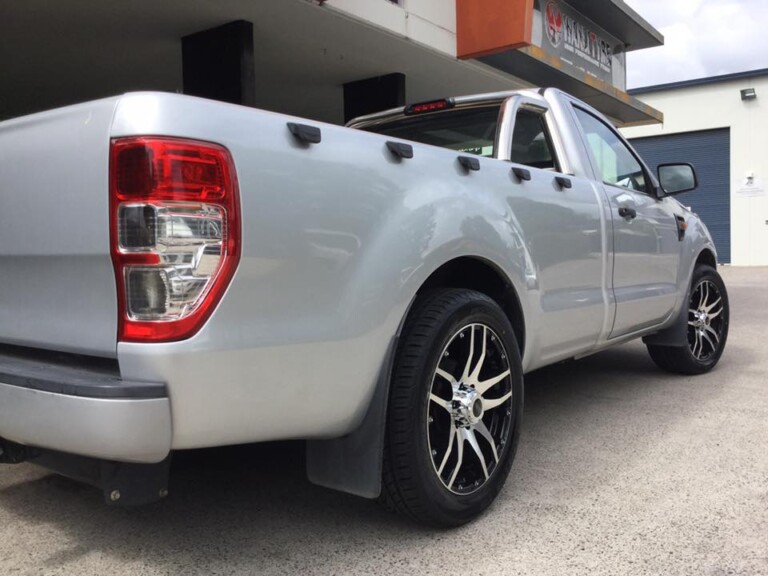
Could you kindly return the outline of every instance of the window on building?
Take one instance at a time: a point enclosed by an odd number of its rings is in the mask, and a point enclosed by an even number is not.
[[[612,129],[603,122],[587,112],[578,108],[574,108],[577,117],[586,135],[599,175],[605,183],[643,192],[647,192],[647,186],[644,171],[640,163]]]

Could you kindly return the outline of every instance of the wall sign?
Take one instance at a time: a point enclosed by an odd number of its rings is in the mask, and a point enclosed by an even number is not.
[[[534,44],[576,66],[585,72],[609,83],[613,84],[613,71],[616,48],[621,44],[596,25],[560,0],[537,0],[534,18],[534,28],[539,27],[539,34],[534,33]]]

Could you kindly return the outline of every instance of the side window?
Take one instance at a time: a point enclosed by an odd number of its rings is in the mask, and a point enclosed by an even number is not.
[[[517,112],[512,139],[511,156],[511,161],[517,163],[537,168],[559,171],[559,168],[544,118],[543,113],[523,108]]]
[[[600,175],[604,183],[647,193],[647,188],[643,168],[623,142],[619,138],[605,123],[588,113],[578,108],[573,109],[586,136]]]

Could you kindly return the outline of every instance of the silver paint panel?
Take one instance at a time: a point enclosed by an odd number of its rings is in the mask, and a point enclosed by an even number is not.
[[[527,371],[569,356],[585,354],[607,341],[615,306],[610,285],[614,249],[608,242],[611,218],[608,201],[591,179],[591,169],[574,128],[564,118],[562,96],[556,93],[546,95],[575,184],[571,190],[558,190],[552,172],[531,169],[532,182],[518,182],[510,173],[511,163],[480,157],[481,171],[468,173],[458,165],[456,152],[414,143],[414,159],[398,160],[387,151],[384,136],[311,122],[322,129],[322,144],[309,146],[297,143],[286,129],[287,116],[176,95],[138,94],[124,96],[117,109],[111,136],[146,134],[170,135],[216,141],[233,153],[240,185],[243,220],[243,251],[239,269],[222,302],[201,332],[186,342],[150,345],[120,343],[118,353],[123,378],[166,382],[174,421],[174,449],[288,438],[329,438],[350,432],[365,414],[389,343],[417,291],[433,271],[454,258],[469,256],[493,262],[508,278],[521,299],[527,334],[523,368]]]
[[[563,190],[554,182],[555,172],[529,168],[532,180],[522,183],[525,194],[511,195],[508,200],[511,212],[521,230],[527,252],[530,256],[536,275],[536,290],[528,290],[527,298],[531,301],[535,324],[529,334],[531,350],[531,369],[577,354],[594,346],[604,329],[608,287],[604,272],[603,256],[605,232],[605,223],[600,196],[588,180],[571,176],[572,188]]]
[[[646,328],[656,329],[664,326],[673,320],[687,290],[695,259],[705,246],[712,247],[711,239],[704,239],[688,234],[683,244],[678,239],[674,214],[682,214],[681,205],[670,198],[658,199],[646,194],[600,183],[588,149],[588,145],[573,112],[573,106],[577,106],[600,118],[600,114],[589,106],[557,90],[548,89],[545,94],[551,103],[559,126],[566,135],[569,156],[580,164],[579,171],[585,173],[605,195],[607,216],[611,224],[607,256],[612,299],[612,306],[615,310],[615,318],[605,338],[613,338],[635,333]],[[617,214],[620,206],[634,207],[637,211],[637,218],[628,222]],[[680,258],[684,247],[695,241],[695,255],[692,260]],[[656,185],[653,175],[635,153],[650,178],[652,185]],[[616,131],[618,137],[632,151],[631,145]],[[681,270],[689,274],[682,279]],[[692,223],[696,218],[689,214]]]
[[[168,455],[171,444],[171,423],[168,399],[110,400],[78,397],[39,391],[0,383],[0,437],[25,445],[41,447],[81,455],[129,462],[152,463],[161,461]]]
[[[108,205],[108,174],[109,130],[117,99],[113,98],[42,113],[0,123],[0,342],[108,357],[116,356],[117,307],[114,274],[110,255]]]
[[[308,147],[296,142],[286,128],[287,116],[175,95],[139,94],[126,96],[118,105],[112,136],[163,134],[217,141],[233,153],[240,186],[243,223],[243,249],[239,269],[222,302],[201,332],[187,342],[153,345],[121,343],[117,349],[123,378],[166,382],[174,420],[174,448],[285,438],[332,437],[349,432],[365,414],[389,342],[420,285],[441,265],[457,257],[471,256],[495,263],[521,295],[526,293],[526,257],[519,241],[523,236],[509,204],[513,197],[530,195],[530,190],[510,179],[508,162],[480,158],[482,170],[468,174],[457,162],[458,153],[415,143],[413,160],[396,160],[388,151],[383,136],[312,122],[322,128],[322,144]],[[536,322],[537,314],[523,297],[524,316]]]
[[[473,257],[495,264],[520,297],[527,338],[523,358],[525,372],[567,357],[586,355],[607,345],[615,314],[613,209],[601,186],[595,183],[589,159],[569,112],[570,98],[550,88],[542,96],[533,91],[456,99],[467,106],[516,96],[545,109],[555,145],[574,184],[572,189],[559,189],[551,171],[531,169],[532,181],[517,181],[504,160],[480,158],[481,171],[468,173],[457,162],[458,152],[413,143],[414,159],[396,160],[386,148],[386,137],[243,107],[172,94],[139,93],[0,124],[0,147],[11,148],[6,134],[23,127],[31,139],[19,162],[27,162],[53,133],[60,148],[67,131],[78,134],[79,147],[51,153],[62,170],[90,150],[82,175],[68,171],[62,186],[75,203],[45,204],[55,180],[51,174],[36,176],[23,214],[41,213],[53,223],[14,228],[15,237],[0,229],[0,270],[14,279],[0,286],[0,341],[102,355],[115,354],[116,298],[109,248],[107,178],[109,137],[163,135],[212,141],[228,147],[233,156],[240,188],[242,217],[242,255],[238,270],[222,301],[201,331],[190,340],[164,344],[119,343],[116,351],[124,380],[166,382],[170,399],[140,418],[145,429],[160,439],[145,438],[153,458],[162,459],[168,448],[187,448],[290,438],[334,438],[352,431],[366,412],[389,345],[417,291],[433,271],[457,257]],[[689,227],[675,274],[674,312],[651,327],[640,317],[631,338],[668,325],[683,301],[697,255],[713,245],[703,225],[673,199],[656,204],[665,214],[686,213]],[[293,120],[322,128],[322,144],[309,146],[295,141],[285,125]],[[82,427],[107,425],[96,404],[88,404]],[[120,412],[116,428],[132,428],[136,412]],[[107,448],[88,444],[87,433],[76,440],[94,454]],[[64,401],[35,396],[45,410]],[[123,455],[135,453],[110,436],[113,447]],[[50,302],[53,285],[68,290]],[[632,290],[646,278],[625,278]],[[14,427],[39,440],[16,418]],[[0,436],[9,420],[0,411]],[[0,404],[10,414],[16,398]],[[24,299],[35,294],[39,310]],[[90,400],[96,402],[157,402]]]
[[[653,198],[646,194],[604,185],[605,190],[610,199],[613,228],[614,259],[613,290],[616,300],[616,315],[610,339],[664,322],[675,310],[675,305],[680,295],[680,287],[677,281],[681,247],[674,215],[668,201]],[[637,213],[637,218],[626,220],[618,215],[619,206],[634,208]]]

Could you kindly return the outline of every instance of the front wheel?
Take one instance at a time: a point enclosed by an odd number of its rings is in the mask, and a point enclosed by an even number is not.
[[[673,372],[685,374],[700,374],[711,370],[718,362],[723,352],[728,335],[729,323],[729,304],[727,292],[721,277],[713,267],[699,264],[694,271],[688,300],[687,345],[679,347],[648,345],[649,354],[655,363],[662,368]]]
[[[468,290],[448,289],[426,295],[417,301],[405,324],[398,349],[391,385],[387,421],[382,499],[388,507],[427,524],[443,527],[458,526],[476,517],[490,505],[503,486],[515,455],[523,406],[523,392],[520,354],[513,330],[505,314],[493,300],[481,293]]]

